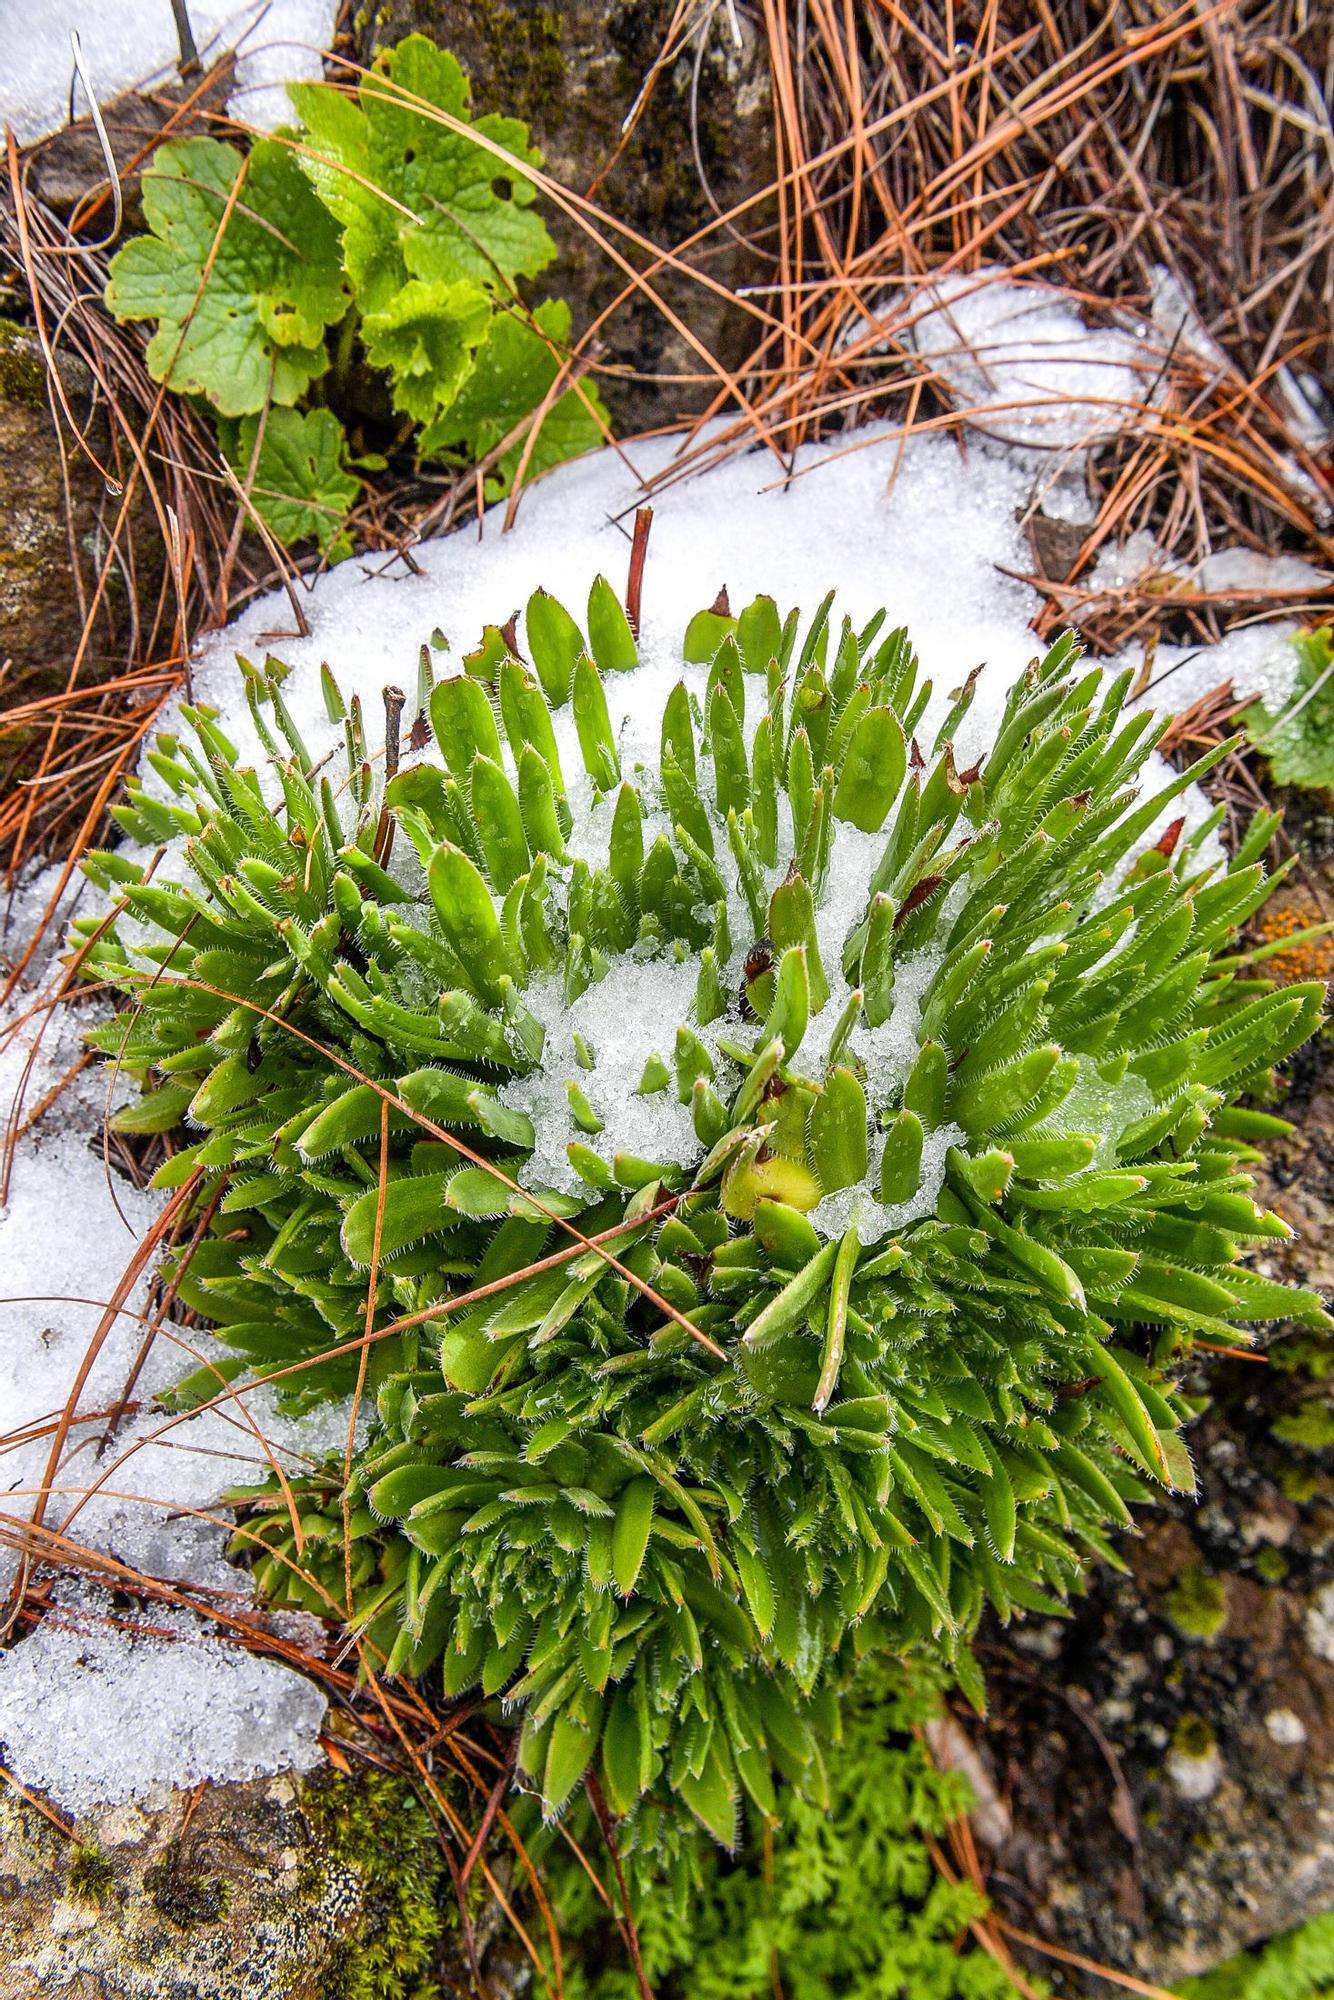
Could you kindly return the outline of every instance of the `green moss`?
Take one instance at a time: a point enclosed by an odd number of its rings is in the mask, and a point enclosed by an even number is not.
[[[467,23],[486,51],[485,90],[478,93],[477,110],[500,110],[506,115],[520,117],[540,131],[562,102],[561,92],[566,72],[559,13],[555,8],[505,5],[499,0],[470,0]]]
[[[1296,1412],[1278,1419],[1273,1426],[1273,1434],[1279,1441],[1307,1451],[1319,1451],[1334,1446],[1334,1408],[1325,1400],[1312,1400],[1307,1402]]]
[[[1286,1374],[1299,1374],[1313,1381],[1326,1381],[1334,1371],[1334,1342],[1326,1335],[1315,1332],[1303,1332],[1287,1336],[1268,1347],[1267,1353],[1270,1366]]]
[[[31,336],[9,322],[0,321],[0,396],[8,402],[43,408],[46,403],[45,371],[40,355],[34,352]]]
[[[1256,1557],[1255,1568],[1257,1573],[1264,1582],[1278,1584],[1284,1580],[1289,1570],[1288,1561],[1279,1549],[1271,1545],[1263,1548]]]
[[[1285,1496],[1295,1504],[1306,1505],[1318,1495],[1321,1490],[1323,1482],[1319,1474],[1308,1468],[1294,1465],[1283,1468],[1279,1475],[1279,1485]]]
[[[100,1903],[110,1895],[114,1886],[114,1875],[110,1864],[97,1846],[81,1844],[75,1848],[71,1862],[67,1885],[68,1894],[80,1902]]]
[[[1173,1733],[1172,1748],[1180,1756],[1195,1759],[1203,1759],[1209,1756],[1216,1746],[1215,1734],[1207,1719],[1197,1713],[1186,1713],[1179,1718]]]
[[[1223,1580],[1207,1572],[1200,1564],[1193,1564],[1183,1571],[1162,1603],[1164,1613],[1181,1634],[1188,1639],[1209,1640],[1220,1632],[1226,1620],[1226,1598]]]
[[[353,1780],[334,1774],[309,1786],[302,1801],[319,1856],[313,1867],[351,1869],[360,1877],[362,1914],[354,1935],[340,1941],[320,1982],[317,2000],[410,2000],[419,1993],[449,1924],[445,1862],[429,1816],[405,1780],[372,1772]]]

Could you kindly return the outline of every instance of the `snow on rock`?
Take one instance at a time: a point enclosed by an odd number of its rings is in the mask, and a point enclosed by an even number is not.
[[[1169,1748],[1165,1761],[1165,1771],[1173,1787],[1184,1800],[1194,1804],[1201,1804],[1212,1798],[1223,1781],[1224,1765],[1217,1743],[1211,1743],[1199,1753],[1174,1744]]]
[[[1291,553],[1270,554],[1239,546],[1228,546],[1210,552],[1193,566],[1165,554],[1151,534],[1141,528],[1121,542],[1106,544],[1088,578],[1089,589],[1115,591],[1136,585],[1170,583],[1173,596],[1296,596],[1325,594],[1330,588],[1330,573]]]
[[[171,0],[47,0],[36,8],[21,0],[0,0],[0,43],[6,54],[0,69],[0,121],[11,123],[21,146],[61,129],[69,119],[72,88],[74,117],[86,117],[89,108],[75,75],[70,36],[78,32],[86,72],[102,106],[129,88],[163,81],[179,63],[179,47]],[[237,52],[233,89],[226,108],[236,119],[267,130],[292,119],[284,85],[289,81],[319,80],[322,74],[321,54],[333,34],[336,6],[329,0],[188,0],[188,11],[198,50],[206,67],[228,48]]]
[[[147,1798],[206,1779],[242,1780],[286,1770],[308,1771],[321,1760],[317,1740],[327,1703],[315,1684],[271,1661],[209,1636],[191,1612],[156,1607],[134,1618],[113,1611],[107,1594],[78,1583],[60,1585],[52,1608],[32,1634],[0,1656],[0,1735],[8,1767],[23,1785],[52,1794],[70,1813]]]
[[[1208,555],[1197,565],[1193,578],[1195,587],[1203,593],[1244,595],[1253,590],[1258,593],[1315,594],[1327,592],[1331,581],[1330,573],[1291,553],[1268,554],[1242,547],[1228,547]]]

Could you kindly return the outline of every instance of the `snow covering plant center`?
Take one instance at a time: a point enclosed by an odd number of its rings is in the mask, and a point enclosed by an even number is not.
[[[324,681],[345,754],[316,763],[287,708],[280,664],[241,665],[265,769],[244,769],[213,711],[184,710],[191,734],[163,738],[118,818],[136,842],[181,849],[178,884],[146,878],[125,850],[90,864],[126,907],[89,962],[130,1000],[99,1041],[151,1087],[123,1124],[203,1129],[158,1175],[216,1211],[179,1284],[230,1352],[179,1389],[183,1403],[276,1370],[296,1403],[363,1388],[379,1420],[345,1487],[341,1463],[298,1484],[299,1543],[285,1493],[257,1493],[242,1532],[272,1596],[346,1620],[391,1673],[442,1666],[445,1692],[499,1696],[520,1722],[519,1768],[552,1815],[594,1771],[635,1853],[685,1866],[691,1817],[731,1844],[743,1793],[771,1814],[777,1776],[817,1797],[840,1686],[865,1652],[936,1649],[981,1701],[968,1641],[983,1609],[1053,1611],[1151,1484],[1191,1489],[1179,1373],[1195,1339],[1234,1343],[1239,1322],[1325,1318],[1317,1299],[1258,1276],[1240,1257],[1286,1227],[1251,1202],[1246,1164],[1277,1120],[1238,1105],[1314,1028],[1323,991],[1250,979],[1232,943],[1265,894],[1266,815],[1226,861],[1178,820],[1150,847],[1145,837],[1211,758],[1144,798],[1136,786],[1165,724],[1124,709],[1131,677],[1082,668],[1069,638],[1015,680],[982,756],[959,771],[952,751],[975,681],[922,741],[929,694],[905,631],[722,599],[687,623],[680,661],[644,663],[616,592],[599,578],[582,624],[539,589],[518,632],[491,628],[463,671],[441,675],[424,647],[414,722],[400,749],[396,698],[381,772],[359,708]]]

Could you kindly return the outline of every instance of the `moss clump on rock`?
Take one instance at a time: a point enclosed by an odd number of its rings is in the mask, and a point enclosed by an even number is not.
[[[1261,1549],[1255,1559],[1255,1570],[1264,1582],[1277,1585],[1285,1579],[1289,1570],[1289,1562],[1278,1547],[1270,1545]]]
[[[1217,1636],[1225,1624],[1227,1614],[1225,1585],[1222,1579],[1208,1572],[1202,1565],[1194,1564],[1183,1571],[1164,1600],[1163,1611],[1183,1637],[1193,1640],[1207,1641]]]
[[[5,320],[0,320],[0,399],[38,409],[45,409],[47,404],[46,373],[39,345],[35,336]]]
[[[1308,1452],[1320,1452],[1334,1447],[1334,1407],[1325,1399],[1310,1399],[1298,1410],[1277,1420],[1273,1427],[1275,1437],[1281,1442]]]
[[[360,1877],[360,1916],[354,1932],[337,1942],[320,1982],[319,2000],[410,2000],[438,1957],[450,1926],[451,1893],[439,1839],[426,1811],[405,1779],[382,1773],[366,1773],[353,1782],[331,1772],[307,1785],[301,1804],[316,1841],[307,1869],[326,1878],[334,1871],[350,1870]]]
[[[119,2000],[181,2000],[182,1994],[214,2000],[416,2000],[469,1989],[467,1970],[452,1954],[455,1899],[430,1819],[404,1781],[374,1771],[338,1776],[327,1770],[300,1782],[287,1777],[206,1786],[199,1795],[171,1794],[158,1806],[105,1808],[81,1821],[82,1845],[74,1846],[41,1814],[6,1787],[0,1799],[0,2000],[58,2000],[72,1992],[117,1995]]]
[[[76,1847],[71,1860],[67,1884],[68,1893],[79,1902],[100,1903],[114,1891],[115,1879],[111,1865],[99,1847],[81,1843]]]
[[[178,1846],[173,1846],[159,1863],[145,1874],[145,1886],[159,1912],[179,1927],[215,1924],[226,1916],[231,1900],[226,1881],[204,1868],[193,1864]]]
[[[1213,1728],[1206,1718],[1196,1713],[1186,1713],[1179,1718],[1173,1733],[1172,1748],[1180,1756],[1192,1759],[1203,1759],[1209,1757],[1216,1748],[1217,1739]]]

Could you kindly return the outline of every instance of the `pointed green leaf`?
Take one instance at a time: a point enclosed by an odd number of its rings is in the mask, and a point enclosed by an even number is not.
[[[628,671],[638,666],[638,649],[623,606],[605,577],[598,576],[591,587],[588,606],[588,628],[590,649],[600,672],[605,673]]]
[[[492,895],[480,872],[461,850],[444,842],[433,854],[427,872],[431,898],[440,927],[465,969],[477,995],[492,1006],[500,1005],[503,998],[501,977],[513,977],[515,968],[505,943]]]
[[[499,765],[501,758],[501,745],[494,714],[484,687],[469,675],[448,677],[437,684],[431,698],[431,720],[434,733],[447,767],[456,778],[463,779],[470,770],[474,757],[480,753]]]
[[[586,770],[597,786],[608,792],[619,782],[620,768],[609,718],[605,694],[597,668],[586,655],[580,655],[573,671],[573,704],[578,736]]]
[[[809,1116],[809,1158],[824,1193],[828,1194],[862,1183],[867,1171],[867,1106],[863,1087],[852,1071],[839,1065],[829,1072]]]
[[[627,1597],[634,1591],[647,1549],[657,1490],[655,1480],[645,1478],[633,1481],[624,1489],[617,1504],[615,1520],[612,1529],[612,1573],[619,1596]]]
[[[573,619],[555,597],[539,587],[529,599],[525,616],[525,631],[529,655],[548,700],[557,707],[569,699],[576,662],[583,650],[583,637]]]
[[[906,773],[907,754],[903,728],[893,710],[887,707],[868,708],[852,732],[843,759],[833,800],[834,816],[867,832],[878,831],[897,799]]]
[[[504,896],[511,884],[529,871],[529,853],[519,801],[507,776],[498,763],[481,755],[474,759],[471,771],[471,794],[478,837],[484,853],[491,881],[497,891]]]

